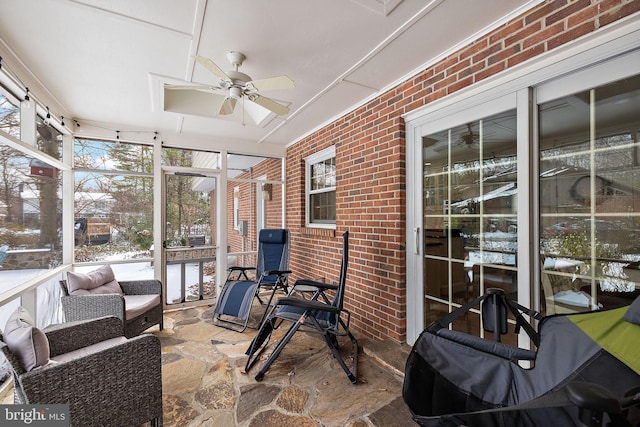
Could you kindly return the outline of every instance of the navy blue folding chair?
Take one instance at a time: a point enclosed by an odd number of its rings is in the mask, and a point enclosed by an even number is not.
[[[287,276],[291,273],[288,269],[289,255],[289,232],[285,229],[262,229],[259,234],[257,261],[256,267],[233,266],[228,269],[229,273],[213,313],[213,324],[240,332],[244,331],[248,327],[259,327],[264,319],[278,289],[288,294]],[[251,311],[255,298],[266,306],[260,320],[249,326]],[[263,301],[260,296],[261,291],[268,291],[269,297],[267,302]],[[255,278],[250,278],[247,272],[255,272]]]

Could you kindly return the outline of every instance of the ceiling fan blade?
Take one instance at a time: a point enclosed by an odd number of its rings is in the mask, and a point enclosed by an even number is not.
[[[289,108],[272,100],[272,99],[258,95],[250,97],[248,99],[259,105],[271,111],[277,115],[285,115],[289,113]]]
[[[165,82],[164,87],[165,89],[174,90],[217,90],[221,89],[221,88],[217,86],[203,85],[197,85],[199,84],[191,85],[184,85],[166,84]]]
[[[204,57],[196,55],[195,58],[197,62],[198,62],[219,78],[226,81],[231,81],[231,80],[222,69],[219,68],[211,59]]]
[[[218,114],[223,115],[229,115],[233,113],[237,100],[229,97],[226,97],[224,101],[221,106]]]
[[[226,97],[209,90],[168,90],[164,89],[164,111],[183,114],[214,118],[219,117],[218,113]]]
[[[249,90],[254,89],[260,91],[264,91],[286,89],[291,89],[295,87],[293,80],[287,76],[283,75],[269,78],[256,80],[248,82],[246,86]]]

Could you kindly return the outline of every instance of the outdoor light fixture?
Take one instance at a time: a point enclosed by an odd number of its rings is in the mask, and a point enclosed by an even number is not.
[[[270,201],[272,198],[272,184],[263,184],[262,187],[262,199],[266,201]]]
[[[24,99],[24,107],[28,109],[31,108],[31,104],[29,94],[29,89],[25,87],[25,91],[26,91]]]

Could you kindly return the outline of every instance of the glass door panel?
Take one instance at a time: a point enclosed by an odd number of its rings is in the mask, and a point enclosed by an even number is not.
[[[601,308],[612,308],[629,302],[640,293],[640,275],[637,266],[640,259],[640,143],[638,139],[640,108],[640,75],[539,104],[540,151],[541,305],[547,314],[582,311]]]
[[[166,291],[165,302],[168,306],[196,301],[208,303],[215,297],[215,269],[217,252],[214,202],[217,180],[215,176],[177,172],[173,174],[165,173],[165,227],[164,254]]]
[[[510,298],[517,300],[516,261],[517,235],[516,112],[512,110],[423,137],[423,152],[424,164],[423,175],[424,279],[424,314],[425,326],[453,308],[483,294],[487,287],[502,287]],[[470,314],[453,324],[454,329],[480,334],[478,314]]]

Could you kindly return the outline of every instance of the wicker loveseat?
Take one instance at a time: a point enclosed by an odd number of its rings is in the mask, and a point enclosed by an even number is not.
[[[158,280],[146,280],[116,281],[110,266],[103,266],[88,274],[68,273],[68,280],[61,280],[62,294],[61,301],[66,321],[75,321],[92,319],[105,316],[115,316],[123,321],[125,337],[134,337],[154,325],[158,325],[162,331],[163,325],[162,292],[162,283]]]
[[[71,426],[138,426],[150,421],[153,427],[162,426],[162,397],[161,346],[158,338],[150,333],[128,339],[122,335],[122,322],[113,316],[87,321],[66,323],[53,326],[41,331],[33,327],[19,327],[20,341],[27,337],[34,340],[30,343],[16,343],[15,333],[10,338],[9,324],[0,342],[0,350],[11,365],[14,383],[14,400],[16,404],[69,404]],[[39,348],[39,356],[33,356],[33,347]],[[31,351],[31,355],[25,357],[24,350]]]

